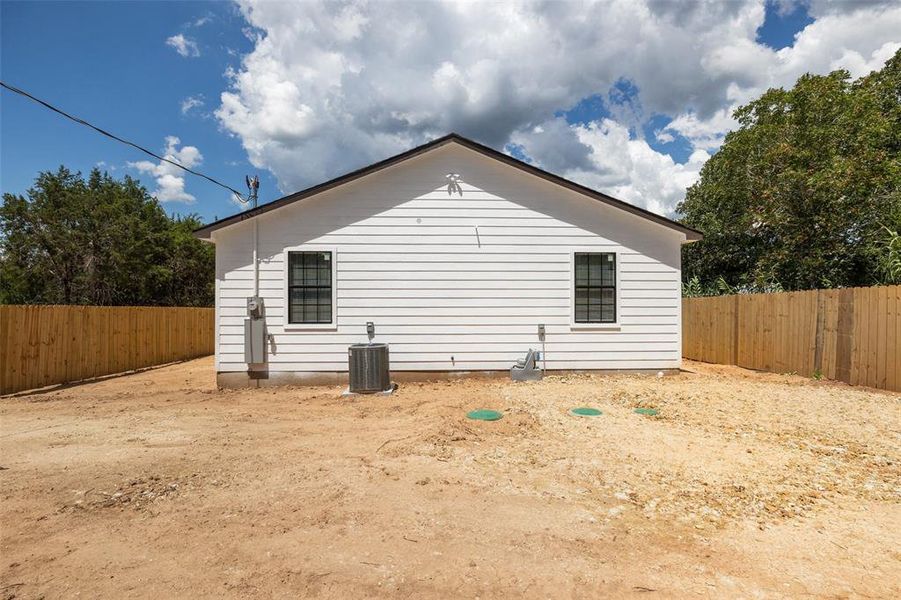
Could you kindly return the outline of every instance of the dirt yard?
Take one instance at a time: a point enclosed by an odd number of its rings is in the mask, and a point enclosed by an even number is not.
[[[0,400],[0,524],[0,598],[353,597],[693,597],[901,597],[901,395],[693,363],[677,376],[551,377],[536,385],[481,380],[403,385],[392,397],[340,397],[341,388],[290,388],[250,391],[216,391],[211,358],[39,394]],[[500,409],[505,417],[496,423],[466,420],[465,412],[478,408]],[[601,417],[574,417],[567,411],[576,406],[597,406]],[[658,417],[635,414],[635,407],[657,408]]]

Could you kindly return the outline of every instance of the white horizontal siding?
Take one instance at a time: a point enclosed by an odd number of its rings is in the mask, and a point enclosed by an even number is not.
[[[473,371],[508,370],[515,360],[523,358],[521,354],[511,353],[499,360],[491,360],[481,355],[477,360],[464,360],[457,357],[456,361],[444,360],[429,361],[424,359],[410,361],[403,357],[398,357],[392,352],[390,356],[391,371]],[[675,369],[680,367],[680,359],[648,355],[644,358],[636,359],[605,359],[587,354],[584,360],[547,360],[547,369],[576,370],[590,369],[595,370],[646,369]],[[324,372],[347,371],[346,351],[339,360],[328,362],[317,362],[305,360],[271,364],[267,365],[270,372]],[[242,371],[245,369],[231,368],[232,363],[222,362],[221,372]]]
[[[531,323],[523,325],[493,322],[473,325],[461,324],[459,321],[446,325],[432,323],[421,325],[407,323],[397,324],[380,324],[378,331],[380,336],[389,335],[395,340],[408,339],[404,336],[421,334],[435,339],[436,342],[447,341],[443,336],[451,336],[455,338],[462,336],[469,336],[464,339],[474,339],[478,337],[500,335],[515,341],[534,341],[535,335],[535,326]],[[645,334],[660,337],[666,335],[678,336],[678,329],[677,325],[653,324],[635,324],[629,326],[628,332],[613,330],[580,331],[576,338],[610,343],[623,336]],[[304,337],[304,339],[328,341],[334,339],[346,340],[353,343],[366,341],[366,335],[355,325],[343,323],[331,335],[323,337]],[[218,328],[223,338],[230,335],[243,336],[243,320],[232,325],[223,324]],[[567,335],[571,330],[568,323],[560,325],[547,324],[548,335]],[[528,340],[520,336],[528,336]]]
[[[404,345],[442,344],[442,348],[455,343],[476,344],[500,344],[512,341],[525,343],[534,342],[534,331],[518,333],[511,333],[504,330],[493,331],[484,327],[473,331],[434,334],[403,330],[398,328],[383,333],[391,336],[393,344]],[[602,344],[607,345],[634,344],[652,344],[658,342],[670,343],[677,334],[673,331],[662,333],[601,332],[584,332],[580,335],[568,337],[560,336],[563,341],[552,341],[547,343],[558,349],[570,344]],[[295,345],[314,346],[318,347],[337,344],[344,350],[350,344],[365,341],[365,336],[358,333],[343,333],[339,331],[329,336],[297,339],[293,337],[286,337],[281,346],[285,348]],[[230,332],[224,329],[219,341],[224,345],[243,346],[243,331]]]
[[[505,370],[530,347],[541,348],[536,333],[539,322],[547,326],[546,356],[548,369],[653,369],[678,367],[680,359],[680,234],[452,145],[353,183],[259,217],[260,249],[259,286],[266,305],[267,326],[274,339],[267,364],[271,371],[346,371],[348,344],[366,342],[365,322],[375,321],[377,340],[390,343],[393,370]],[[252,223],[245,222],[217,231],[217,364],[220,371],[243,371],[243,323],[247,296],[252,295]],[[306,245],[336,247],[336,327],[331,330],[284,330],[284,248]],[[580,329],[571,327],[571,253],[575,248],[619,252],[619,329]],[[446,172],[462,173],[464,196],[448,196],[444,186]]]
[[[408,343],[394,340],[391,344],[391,354],[399,356],[420,356],[433,355],[440,360],[449,360],[449,356],[465,356],[474,350],[484,355],[493,354],[508,356],[511,350],[510,340],[490,343],[463,339],[450,342],[436,343],[428,340],[417,343]],[[671,342],[664,341],[642,342],[625,342],[606,345],[600,350],[596,348],[598,342],[572,342],[546,343],[546,352],[556,360],[576,359],[588,353],[593,356],[602,356],[606,353],[613,352],[618,354],[621,358],[626,356],[641,357],[648,351],[663,352],[673,352]],[[348,345],[339,343],[323,344],[295,343],[276,344],[277,359],[281,360],[303,354],[308,359],[312,359],[314,355],[333,356],[344,356]],[[222,342],[219,350],[224,354],[243,355],[243,343],[231,344]]]
[[[533,333],[538,323],[557,326],[568,326],[570,322],[569,316],[555,316],[543,315],[539,321],[534,315],[486,316],[463,315],[459,316],[430,316],[415,314],[399,317],[382,317],[378,319],[361,316],[354,317],[338,314],[339,332],[342,325],[354,329],[364,327],[367,321],[375,321],[380,332],[383,325],[433,325],[437,326],[492,325],[500,323],[507,325],[530,325]],[[672,313],[652,316],[630,317],[626,315],[621,319],[622,329],[640,324],[647,325],[662,325],[675,323]],[[277,316],[267,315],[267,323],[270,333],[287,336],[300,335],[308,336],[327,335],[327,332],[295,331],[282,331],[283,322],[280,314]],[[234,316],[220,315],[220,326],[243,326],[244,316]],[[386,342],[390,341],[379,334],[379,341]],[[583,332],[573,330],[572,335],[579,335]]]

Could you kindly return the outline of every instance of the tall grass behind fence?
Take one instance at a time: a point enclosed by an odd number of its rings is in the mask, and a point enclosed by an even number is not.
[[[212,354],[214,350],[214,308],[153,307],[30,306],[0,306],[0,395],[55,384],[75,381]]]
[[[774,372],[795,372],[806,377],[820,374],[825,378],[901,392],[901,286],[888,286],[764,294],[755,294],[683,299],[683,354],[686,358]]]

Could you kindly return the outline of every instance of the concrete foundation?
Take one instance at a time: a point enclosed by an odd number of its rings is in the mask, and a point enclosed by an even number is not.
[[[217,372],[217,386],[221,389],[234,389],[288,386],[348,386],[348,375],[347,371],[337,372],[287,372],[247,371],[245,372]],[[496,371],[391,371],[391,381],[398,383],[432,381],[446,381],[477,378],[490,379],[510,379],[509,370]],[[574,374],[614,375],[619,374],[632,374],[655,375],[660,372],[667,376],[679,373],[679,369],[644,369],[640,370],[545,370],[545,376],[556,376]]]

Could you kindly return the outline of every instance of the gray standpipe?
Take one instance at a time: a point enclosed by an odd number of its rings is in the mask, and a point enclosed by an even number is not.
[[[545,324],[538,324],[538,337],[542,344],[542,348],[541,355],[543,366],[543,371],[547,372],[546,359],[545,343],[546,333]]]

